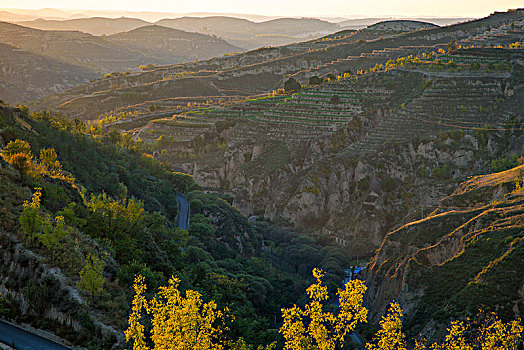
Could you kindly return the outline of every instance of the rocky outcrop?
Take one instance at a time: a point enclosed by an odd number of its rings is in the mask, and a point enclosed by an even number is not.
[[[391,301],[398,300],[405,312],[404,324],[408,332],[434,338],[441,336],[450,318],[473,316],[482,308],[486,311],[495,311],[505,319],[521,318],[524,313],[524,299],[521,292],[524,285],[524,269],[522,262],[524,251],[524,225],[522,220],[524,212],[524,193],[521,184],[524,173],[524,165],[504,172],[475,177],[459,186],[456,192],[442,200],[438,210],[421,220],[413,222],[387,234],[380,247],[368,265],[363,275],[367,285],[366,302],[371,311],[371,319],[376,322],[383,315]]]

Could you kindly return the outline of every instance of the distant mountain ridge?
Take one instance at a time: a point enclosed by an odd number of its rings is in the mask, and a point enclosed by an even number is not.
[[[221,56],[226,53],[242,51],[242,48],[232,45],[222,39],[207,35],[195,33],[191,33],[176,29],[155,25],[148,25],[131,30],[127,32],[115,34],[107,37],[110,40],[144,52],[147,52],[156,57],[161,61],[167,61],[177,56],[183,59],[208,59],[217,56]]]
[[[39,19],[19,22],[17,24],[41,30],[75,30],[94,35],[111,35],[132,30],[137,28],[154,24],[184,31],[218,36],[237,46],[247,49],[253,49],[263,46],[277,46],[301,41],[307,38],[314,38],[334,32],[341,28],[338,24],[319,19],[303,18],[286,18],[270,19],[258,22],[246,19],[227,16],[214,16],[200,17],[187,16],[171,19],[162,19],[156,22],[127,17],[115,18],[94,17],[74,19],[56,20]]]
[[[78,31],[54,30],[40,30],[0,21],[0,98],[13,103],[19,103],[41,98],[52,93],[56,93],[82,83],[86,83],[98,76],[114,72],[137,71],[139,66],[151,64],[155,65],[176,64],[186,61],[200,60],[243,50],[218,38],[203,34],[191,33],[164,27],[150,25],[109,37],[96,36]]]
[[[24,21],[19,20],[17,24],[43,30],[76,30],[94,35],[111,35],[132,30],[144,26],[155,24],[185,31],[219,36],[234,45],[247,49],[253,49],[263,46],[279,46],[314,38],[336,32],[342,29],[359,29],[385,21],[406,21],[419,22],[416,18],[411,19],[377,18],[349,19],[344,21],[341,17],[334,22],[315,18],[279,18],[273,19],[261,17],[258,21],[234,16],[219,15],[193,14],[195,15],[172,18],[166,18],[156,21],[146,21],[142,19],[127,17],[114,18],[96,17],[69,19],[40,19]],[[429,18],[419,20],[438,25],[447,25],[468,20],[467,18]],[[15,18],[22,15],[14,14]],[[7,18],[12,18],[6,13]]]
[[[123,17],[118,18],[88,17],[90,18],[83,18],[67,20],[51,20],[39,19],[28,21],[18,22],[17,24],[41,30],[57,30],[80,31],[97,36],[104,35],[109,35],[121,32],[129,31],[140,27],[150,25],[151,23],[140,19]]]
[[[294,42],[301,41],[305,38],[310,38],[317,37],[338,31],[340,28],[337,24],[317,19],[311,19],[303,18],[299,19],[291,18],[285,18],[277,19],[261,22],[253,22],[248,20],[224,16],[214,16],[210,17],[185,17],[173,19],[164,19],[157,22],[157,24],[164,26],[187,31],[197,32],[217,35],[227,40],[231,43],[249,49],[253,49],[262,46],[272,46],[288,44]]]

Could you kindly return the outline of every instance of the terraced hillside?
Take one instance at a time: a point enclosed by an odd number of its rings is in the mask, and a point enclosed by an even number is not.
[[[524,177],[524,165],[499,173],[475,177],[461,184],[453,194],[443,199],[436,210],[421,220],[412,222],[388,234],[365,270],[365,277],[368,287],[366,297],[371,310],[372,319],[378,320],[391,300],[399,301],[405,313],[403,323],[410,334],[421,334],[430,339],[441,337],[449,319],[459,317],[475,317],[480,307],[486,312],[494,311],[505,319],[521,318],[524,313],[524,299],[522,293],[524,286],[524,267],[522,263],[524,251],[524,191],[522,185]]]
[[[192,174],[198,183],[210,189],[226,192],[234,198],[233,203],[246,214],[288,221],[294,225],[330,233],[356,253],[369,254],[379,245],[387,232],[420,214],[419,204],[430,210],[461,181],[469,176],[485,172],[523,153],[523,50],[513,43],[522,41],[524,11],[518,10],[454,26],[386,36],[370,29],[332,35],[321,40],[273,49],[267,49],[185,65],[161,67],[145,72],[103,79],[48,98],[39,106],[53,106],[58,110],[87,119],[99,118],[96,111],[113,111],[114,124],[104,122],[106,130],[119,129],[148,144],[153,155],[178,170]],[[325,77],[320,85],[306,86],[296,93],[262,93],[288,78],[281,75],[292,66],[295,70],[292,76],[300,81],[312,76]],[[331,62],[330,57],[344,54],[343,58]],[[341,72],[338,76],[326,76],[332,71]]]
[[[51,108],[85,119],[95,119],[99,115],[118,112],[132,108],[146,114],[150,105],[163,106],[166,99],[221,96],[226,100],[239,97],[243,98],[271,91],[282,86],[288,75],[292,75],[303,84],[308,84],[309,78],[314,76],[325,77],[329,74],[338,75],[372,67],[378,64],[385,64],[389,59],[435,51],[452,41],[473,40],[469,44],[483,44],[488,36],[502,44],[516,42],[522,35],[523,10],[504,13],[496,13],[483,19],[450,26],[405,33],[385,33],[381,30],[365,29],[355,32],[347,31],[311,41],[274,48],[265,48],[236,55],[216,58],[204,61],[159,67],[146,71],[123,75],[113,75],[50,97],[33,106],[38,109]],[[162,110],[167,113],[180,112],[169,103]],[[128,92],[138,92],[133,99],[127,99]]]
[[[524,100],[522,59],[524,52],[520,49],[469,48],[446,53],[399,61],[375,72],[341,79],[289,95],[249,99],[242,103],[203,108],[171,117],[152,120],[144,127],[139,127],[135,136],[155,146],[154,155],[179,170],[193,174],[198,183],[213,189],[229,192],[235,199],[234,203],[247,214],[263,215],[275,219],[284,219],[300,226],[326,230],[354,249],[363,253],[369,252],[380,243],[384,234],[413,215],[419,215],[417,203],[432,207],[463,178],[490,169],[492,160],[523,154],[524,142],[522,106]]]

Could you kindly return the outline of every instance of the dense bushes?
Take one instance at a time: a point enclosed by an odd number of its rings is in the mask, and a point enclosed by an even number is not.
[[[98,332],[89,315],[89,309],[96,310],[111,324],[122,329],[129,306],[126,301],[134,277],[139,274],[154,288],[165,284],[170,275],[179,275],[181,289],[198,289],[204,301],[214,299],[221,308],[228,307],[235,318],[230,333],[252,344],[269,343],[279,338],[274,330],[280,321],[280,308],[296,303],[306,284],[307,274],[313,263],[326,267],[333,291],[343,276],[343,270],[350,258],[329,240],[279,229],[260,221],[255,228],[227,201],[199,189],[190,176],[171,172],[154,159],[142,155],[129,140],[86,135],[84,125],[59,115],[37,114],[37,120],[22,116],[35,132],[24,130],[7,114],[0,114],[1,125],[9,138],[4,141],[27,140],[23,148],[40,170],[21,180],[11,167],[0,167],[0,189],[10,197],[8,201],[0,197],[3,208],[1,227],[15,233],[20,229],[18,221],[23,200],[34,187],[41,188],[40,206],[34,213],[48,219],[48,237],[40,237],[45,223],[38,227],[38,238],[57,238],[56,248],[35,238],[28,246],[46,257],[45,262],[58,267],[75,283],[79,281],[87,296],[97,294],[97,298],[89,298],[87,309],[79,308],[79,313],[84,312],[87,332]],[[188,232],[176,228],[177,192],[186,193],[192,209],[191,225]],[[96,347],[111,347],[107,340],[90,333]],[[87,333],[66,335],[72,342],[85,342]],[[103,289],[99,276],[103,266]],[[40,154],[40,161],[32,155]]]

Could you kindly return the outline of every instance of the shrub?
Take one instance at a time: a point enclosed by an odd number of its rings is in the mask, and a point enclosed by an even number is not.
[[[6,146],[0,153],[6,161],[11,162],[11,158],[16,154],[21,154],[25,155],[28,160],[32,160],[33,156],[30,145],[27,141],[17,139],[14,141],[10,141]]]
[[[317,76],[313,76],[309,78],[309,85],[318,85],[322,84],[323,80],[324,79]]]
[[[492,160],[491,164],[492,172],[499,172],[510,169],[516,167],[520,165],[520,162],[518,157],[515,153],[512,157],[508,158],[502,158],[494,160]]]
[[[284,90],[287,92],[298,91],[301,89],[301,86],[296,79],[292,78],[290,78],[285,82],[284,86]]]
[[[104,263],[101,259],[94,255],[89,254],[86,258],[85,262],[86,264],[80,272],[80,280],[78,283],[78,287],[92,296],[98,294],[102,290],[104,282],[104,278],[102,274],[104,267]]]
[[[330,98],[330,102],[333,104],[339,104],[340,102],[340,97],[338,95],[334,95]]]
[[[195,213],[201,213],[203,207],[203,203],[201,200],[197,199],[194,199],[190,201],[190,207],[192,212]]]
[[[381,189],[386,192],[390,192],[395,189],[396,185],[395,180],[391,177],[385,177],[381,182]]]

